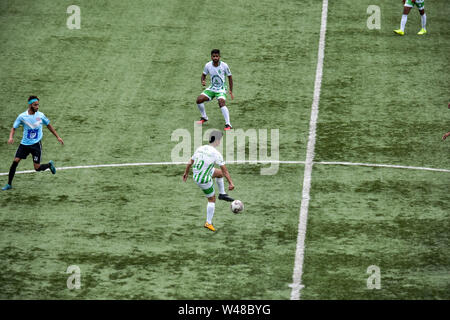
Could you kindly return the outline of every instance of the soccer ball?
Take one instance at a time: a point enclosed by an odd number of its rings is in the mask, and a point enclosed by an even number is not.
[[[236,214],[239,213],[241,213],[244,209],[244,205],[242,201],[239,200],[235,200],[231,203],[230,207],[232,212]]]

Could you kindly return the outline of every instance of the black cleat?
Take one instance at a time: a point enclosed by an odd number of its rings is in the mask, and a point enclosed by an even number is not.
[[[229,196],[229,195],[225,193],[226,194],[219,194],[219,200],[229,201],[230,202],[234,201],[234,199]]]
[[[226,126],[225,124],[224,130],[227,131],[233,129],[232,126],[227,124]]]
[[[208,121],[208,119],[201,117],[201,118],[198,122],[197,120],[197,124],[202,124]]]

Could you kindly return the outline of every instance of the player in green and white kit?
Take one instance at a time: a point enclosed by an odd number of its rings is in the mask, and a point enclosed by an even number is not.
[[[400,29],[394,30],[395,33],[402,36],[405,34],[405,27],[407,20],[408,15],[410,11],[413,6],[417,6],[418,9],[421,16],[421,24],[422,28],[421,29],[418,33],[419,35],[423,35],[427,33],[426,28],[426,16],[425,12],[424,5],[425,0],[403,0],[404,5],[404,9],[403,14],[401,20],[401,24]]]
[[[219,131],[213,131],[210,136],[209,143],[211,144],[202,146],[197,149],[187,165],[183,177],[183,182],[187,180],[191,166],[193,167],[193,180],[204,193],[208,200],[207,209],[207,219],[204,227],[212,231],[216,231],[212,224],[212,220],[215,209],[215,202],[214,177],[219,189],[219,200],[230,201],[234,201],[234,199],[228,196],[225,192],[223,177],[227,179],[229,186],[228,188],[230,191],[234,189],[234,185],[229,174],[222,156],[216,148],[220,143],[223,134]],[[221,169],[214,168],[215,164],[219,165]]]
[[[225,120],[225,126],[224,130],[228,130],[232,129],[230,121],[229,111],[226,105],[226,92],[227,88],[226,83],[226,77],[228,77],[229,91],[231,98],[234,98],[232,91],[233,89],[233,84],[232,75],[228,65],[224,62],[220,60],[220,50],[214,48],[211,52],[211,61],[205,65],[201,78],[202,87],[206,85],[206,76],[209,74],[211,78],[211,85],[197,97],[196,103],[201,114],[201,119],[197,123],[202,124],[208,120],[205,109],[204,102],[210,101],[215,98],[217,99]]]

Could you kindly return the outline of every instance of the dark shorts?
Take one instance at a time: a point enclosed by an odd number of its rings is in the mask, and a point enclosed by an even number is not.
[[[41,141],[37,143],[32,145],[26,145],[20,144],[16,152],[16,153],[15,157],[18,158],[22,159],[26,159],[29,154],[31,153],[33,158],[33,162],[39,164],[41,160],[42,146]]]

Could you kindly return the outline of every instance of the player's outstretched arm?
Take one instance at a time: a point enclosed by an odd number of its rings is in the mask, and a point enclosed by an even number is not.
[[[13,144],[14,140],[13,138],[15,133],[15,128],[11,128],[9,137],[8,142],[8,144]]]
[[[47,127],[48,128],[51,133],[52,131],[52,133],[62,145],[64,145],[64,141],[60,138],[56,131],[52,126],[51,124],[48,124]]]
[[[442,138],[442,140],[446,140],[447,137],[450,136],[450,132],[448,132],[444,134]]]
[[[225,165],[220,166],[221,169],[223,174],[227,180],[229,185],[228,189],[231,191],[232,190],[235,188],[228,170]]]
[[[189,175],[189,171],[194,161],[191,158],[190,160],[186,167],[185,171],[183,175],[183,180],[185,183]]]

